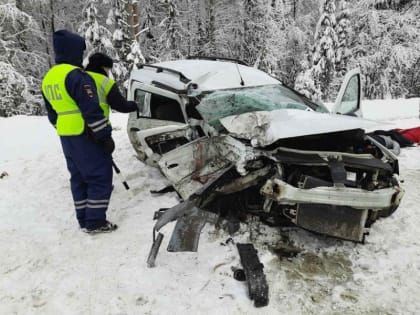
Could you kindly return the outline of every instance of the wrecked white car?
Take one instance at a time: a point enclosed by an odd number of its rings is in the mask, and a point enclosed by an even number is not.
[[[157,215],[156,232],[169,221],[178,220],[168,247],[171,251],[196,250],[200,231],[206,221],[228,220],[231,232],[235,231],[240,221],[250,215],[257,216],[265,223],[276,226],[294,225],[314,232],[352,241],[363,242],[371,224],[381,217],[389,216],[398,206],[403,194],[398,181],[398,161],[394,154],[366,134],[365,130],[372,129],[377,124],[360,118],[361,84],[359,70],[353,70],[345,78],[333,110],[329,112],[325,106],[313,102],[266,73],[234,61],[200,57],[196,59],[164,62],[145,66],[132,72],[129,84],[129,98],[140,104],[139,112],[130,114],[128,125],[129,138],[140,160],[159,168],[182,198],[182,203]],[[163,237],[160,233],[155,239],[156,251]]]

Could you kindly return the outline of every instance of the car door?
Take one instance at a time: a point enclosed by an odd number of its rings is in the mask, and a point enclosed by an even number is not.
[[[191,141],[193,137],[191,129],[186,122],[185,108],[182,98],[177,94],[157,87],[152,85],[132,80],[127,99],[136,101],[139,108],[138,112],[130,113],[127,126],[129,138],[140,159],[149,163],[155,165],[162,155],[170,151],[179,146]]]
[[[353,69],[347,73],[342,84],[337,97],[332,113],[336,114],[347,115],[353,116],[362,117],[361,104],[362,93],[361,84],[361,77],[359,69]]]

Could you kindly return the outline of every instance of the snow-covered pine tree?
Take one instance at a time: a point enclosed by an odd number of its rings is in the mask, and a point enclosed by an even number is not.
[[[141,47],[143,47],[142,51],[144,55],[145,61],[148,63],[156,62],[158,59],[158,51],[156,41],[156,33],[157,35],[156,26],[156,12],[155,7],[157,2],[153,0],[144,0],[141,2],[140,19],[141,31],[143,31],[142,36],[139,36],[140,43]]]
[[[216,0],[205,0],[200,3],[200,13],[198,38],[199,54],[202,55],[213,56],[218,55],[216,44],[216,6],[215,4]]]
[[[100,24],[100,18],[97,7],[99,6],[98,0],[89,0],[85,5],[83,10],[83,14],[84,20],[78,30],[79,34],[85,37],[87,48],[85,54],[86,58],[90,55],[95,52],[101,52],[106,54],[114,58],[116,57],[116,52],[112,44],[112,34],[107,28]]]
[[[376,9],[381,10],[393,9],[394,10],[400,10],[406,6],[407,5],[413,3],[411,2],[419,1],[417,0],[374,0],[374,5]]]
[[[128,7],[130,0],[115,0],[114,3],[112,18],[112,22],[114,22],[114,30],[112,38],[114,47],[118,53],[118,63],[114,67],[114,74],[116,77],[117,81],[123,82],[128,79],[130,65],[126,58],[129,54],[131,50],[131,44],[132,40],[131,33],[131,29],[129,21],[129,16]]]
[[[267,56],[269,52],[269,48],[267,44],[269,35],[269,26],[267,22],[267,18],[270,18],[270,13],[269,8],[270,8],[264,0],[244,0],[244,27],[243,50],[243,56],[245,61],[250,64],[268,71],[270,67]]]
[[[194,4],[192,0],[184,0],[185,12],[184,16],[190,17],[185,21],[186,39],[186,43],[185,52],[187,56],[197,55],[197,52],[196,38],[198,31],[197,22],[199,17],[198,12],[196,9],[196,4]]]
[[[420,78],[418,74],[420,69],[419,61],[420,57],[420,5],[415,2],[408,3],[406,10],[398,11],[396,15],[394,10],[376,10],[370,1],[359,0],[352,9],[351,22],[353,30],[350,40],[352,53],[349,58],[349,68],[359,67],[362,71],[363,79],[363,92],[366,98],[381,98],[400,97],[420,95]]]
[[[114,66],[114,73],[118,81],[124,82],[128,79],[129,74],[135,63],[144,63],[144,58],[141,52],[139,43],[133,27],[133,14],[134,16],[133,5],[138,11],[138,1],[134,0],[115,0],[113,12],[108,16],[108,23],[114,22],[115,27],[113,35],[114,48],[118,51],[118,58],[119,62]],[[135,15],[137,16],[138,12],[136,11]]]
[[[307,52],[311,49],[310,41],[313,39],[308,35],[310,34],[306,29],[302,29],[301,25],[309,26],[308,19],[299,6],[299,1],[295,0],[289,1],[271,0],[271,24],[269,28],[271,33],[270,48],[271,53],[275,55],[276,64],[277,69],[274,72],[275,76],[281,79],[282,82],[290,86],[294,86],[298,74],[302,71],[302,60],[307,60]]]
[[[8,3],[4,4],[0,4],[0,116],[9,116],[17,114],[40,114],[43,112],[41,96],[39,90],[40,78],[48,65],[46,55],[37,51],[38,47],[36,42],[41,40],[41,34],[38,26],[31,16],[23,12],[17,7],[15,3]],[[18,3],[18,5],[23,5],[23,3]]]
[[[302,70],[298,73],[294,84],[294,88],[301,93],[307,97],[315,101],[322,101],[322,93],[316,85],[314,79],[314,68],[310,66],[308,62],[302,60],[301,65]]]
[[[336,53],[338,38],[335,30],[336,22],[335,11],[336,13],[336,8],[334,0],[324,0],[322,7],[321,16],[317,24],[314,39],[315,45],[312,60],[314,69],[315,81],[316,86],[322,91],[322,97],[331,97],[330,88],[330,84],[333,79],[335,69]]]
[[[132,27],[133,37],[132,42],[130,46],[130,52],[127,56],[127,61],[130,63],[129,68],[129,72],[133,69],[138,69],[139,65],[145,63],[145,59],[142,53],[139,40],[140,33],[139,6],[139,0],[132,0],[131,5]]]
[[[338,40],[336,53],[335,64],[335,69],[339,74],[344,75],[347,71],[347,60],[350,54],[348,46],[349,20],[349,13],[347,0],[340,0],[338,5],[337,20],[336,31]]]
[[[174,0],[159,0],[160,7],[162,11],[165,15],[163,19],[159,24],[162,32],[158,40],[159,45],[162,50],[160,56],[160,60],[169,60],[182,58],[187,55],[187,51],[186,47],[187,41],[185,34],[185,29],[184,29],[177,2]]]

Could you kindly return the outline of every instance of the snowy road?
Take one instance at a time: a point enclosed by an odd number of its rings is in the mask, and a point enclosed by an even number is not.
[[[65,162],[57,138],[44,117],[16,117],[0,120],[0,172],[7,171],[9,175],[0,180],[0,314],[114,314],[391,314],[420,314],[420,194],[420,147],[404,149],[400,158],[401,176],[406,194],[400,207],[393,215],[374,224],[365,246],[331,239],[294,229],[281,231],[262,227],[257,234],[255,226],[241,226],[242,233],[234,237],[235,241],[247,241],[251,238],[259,250],[270,288],[270,303],[266,308],[256,309],[248,298],[246,285],[233,279],[231,268],[239,266],[239,258],[234,244],[224,244],[229,235],[208,226],[204,229],[198,253],[171,253],[164,251],[173,225],[164,228],[165,238],[154,269],[148,269],[145,262],[151,243],[153,222],[152,215],[158,208],[172,206],[178,202],[174,193],[152,198],[148,190],[164,187],[165,181],[158,171],[144,165],[136,160],[125,132],[126,115],[113,115],[113,125],[120,128],[113,133],[117,144],[115,160],[128,179],[132,191],[127,193],[117,178],[108,216],[120,226],[119,230],[112,234],[90,236],[79,231],[74,217]],[[297,257],[280,259],[276,253],[282,241],[302,251]],[[394,126],[409,127],[420,125],[418,118],[393,121]]]

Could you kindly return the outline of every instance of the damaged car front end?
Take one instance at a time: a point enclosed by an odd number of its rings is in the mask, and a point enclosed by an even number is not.
[[[131,115],[128,127],[130,139],[140,158],[150,164],[158,166],[182,199],[181,203],[170,209],[155,215],[157,220],[154,230],[154,242],[148,262],[149,266],[153,266],[163,235],[158,231],[169,222],[177,221],[168,246],[168,251],[196,251],[201,230],[206,222],[226,221],[230,233],[234,233],[239,227],[239,222],[250,216],[258,216],[262,222],[272,226],[295,226],[317,233],[356,242],[364,242],[370,227],[378,218],[389,216],[396,210],[404,193],[398,182],[398,160],[393,153],[369,136],[365,131],[373,128],[377,123],[359,119],[360,109],[360,75],[356,71],[348,75],[339,93],[333,113],[329,113],[324,106],[310,101],[295,91],[267,78],[259,85],[254,83],[249,86],[234,86],[226,89],[198,90],[212,76],[210,71],[190,81],[186,80],[184,88],[177,87],[168,88],[168,81],[152,84],[140,83],[145,92],[153,94],[159,91],[172,100],[178,100],[184,118],[169,123],[160,116],[153,117],[151,107],[153,96],[143,97],[143,114],[149,114],[149,121]],[[247,82],[246,69],[242,68],[242,79]],[[189,63],[184,63],[179,66],[188,68]],[[141,130],[147,124],[152,127]],[[134,89],[131,96],[136,99]]]

